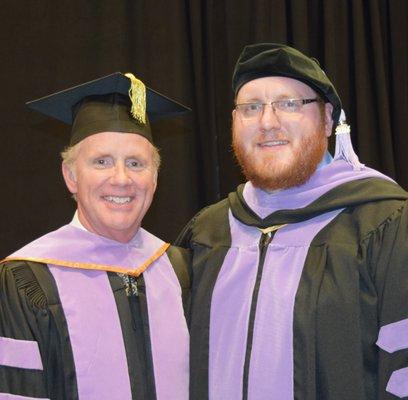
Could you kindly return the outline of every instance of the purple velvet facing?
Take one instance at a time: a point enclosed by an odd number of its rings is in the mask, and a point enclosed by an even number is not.
[[[380,328],[378,339],[376,344],[382,349],[389,353],[404,349],[408,349],[408,318],[400,321],[386,325]]]
[[[360,171],[355,171],[350,164],[342,160],[336,160],[331,163],[317,170],[307,183],[301,186],[280,191],[272,195],[254,187],[250,182],[246,183],[243,195],[250,208],[263,218],[275,211],[285,209],[295,209],[304,207],[338,185],[359,179],[374,177],[390,180],[392,179],[372,169],[365,167]]]
[[[305,259],[311,242],[317,233],[342,211],[337,210],[302,223],[294,224],[280,229],[276,234],[267,251],[259,294],[254,329],[248,385],[248,398],[253,399],[275,398],[284,400],[293,398],[293,318],[295,298]],[[261,234],[258,229],[244,225],[235,219],[230,212],[230,222],[232,241],[231,248],[227,254],[215,285],[212,298],[211,312],[209,367],[209,396],[212,400],[219,399],[233,399],[242,397],[242,381],[246,347],[247,332],[252,293],[255,281],[259,256],[258,245]]]
[[[24,396],[10,394],[4,393],[0,393],[0,400],[50,400],[47,398],[36,398]]]
[[[18,368],[39,370],[43,370],[43,366],[39,350],[38,343],[35,341],[20,340],[4,337],[0,337],[0,365]]]
[[[160,262],[156,262],[147,269],[143,275],[146,282],[150,332],[157,398],[161,400],[187,400],[189,389],[189,335],[184,315],[181,297],[181,289],[176,275],[166,254]]]
[[[48,265],[55,279],[67,322],[76,369],[79,397],[91,400],[123,400],[132,399],[124,343],[116,305],[106,272],[102,271],[73,269],[54,265]],[[177,279],[166,254],[154,262],[144,273],[147,289],[148,309],[155,379],[159,399],[188,399],[188,333],[182,306],[181,289]],[[130,244],[122,244],[74,227],[67,225],[38,239],[12,255],[11,257],[57,259],[63,261],[89,263],[134,269],[147,260],[165,243],[141,228]]]
[[[67,322],[76,370],[79,399],[132,399],[125,351],[120,323],[115,302],[106,272],[102,271],[76,270],[58,266],[48,265],[55,279]]]
[[[402,398],[408,396],[408,367],[406,368],[400,369],[393,372],[387,385],[386,390],[390,393],[398,397]]]

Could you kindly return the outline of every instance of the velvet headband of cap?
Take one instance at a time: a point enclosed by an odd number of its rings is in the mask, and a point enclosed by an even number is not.
[[[272,43],[262,43],[251,45],[245,47],[240,55],[235,67],[233,75],[232,86],[233,90],[236,96],[242,86],[249,81],[259,78],[271,76],[280,76],[292,78],[301,81],[316,91],[326,102],[330,102],[333,106],[332,117],[335,125],[338,123],[341,110],[341,101],[333,85],[321,68],[317,60],[308,57],[299,51],[291,47],[285,45]]]
[[[87,137],[100,132],[134,133],[142,136],[152,143],[153,141],[149,121],[146,114],[145,124],[133,118],[130,112],[131,106],[131,102],[128,96],[125,96],[119,93],[111,93],[111,94],[96,96],[90,96],[85,98],[73,108],[73,113],[74,117],[72,126],[71,135],[70,146],[75,145]]]

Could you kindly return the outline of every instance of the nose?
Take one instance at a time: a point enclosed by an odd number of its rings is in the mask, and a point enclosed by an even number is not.
[[[117,163],[113,169],[113,173],[111,177],[111,183],[114,185],[121,186],[125,186],[131,183],[131,179],[129,175],[128,171],[125,165],[121,163]]]
[[[280,121],[272,104],[265,104],[263,108],[262,114],[260,119],[261,129],[267,131],[281,127],[280,126]]]

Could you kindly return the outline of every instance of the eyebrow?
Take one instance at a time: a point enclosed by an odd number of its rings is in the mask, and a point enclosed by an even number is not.
[[[284,100],[293,99],[298,99],[303,97],[299,94],[295,95],[284,94],[279,95],[274,101]]]
[[[270,101],[272,102],[284,100],[293,99],[298,99],[303,97],[299,94],[297,95],[281,94]],[[249,97],[251,98],[241,100],[236,102],[237,104],[248,103],[264,103],[264,100],[262,100],[258,97]]]
[[[113,156],[107,153],[104,153],[100,152],[102,153],[98,153],[91,155],[90,154],[90,158],[100,158],[111,157]]]
[[[113,154],[104,152],[99,153],[95,152],[97,153],[93,155],[91,155],[91,158],[101,158],[110,157],[116,159],[116,158]],[[125,155],[124,159],[126,160],[129,159],[144,159],[146,158],[142,153],[140,154],[135,154]]]
[[[243,104],[241,103],[259,103],[263,101],[259,98],[255,97],[251,97],[251,98],[243,100],[238,101],[237,99],[236,103],[240,104],[239,103]]]

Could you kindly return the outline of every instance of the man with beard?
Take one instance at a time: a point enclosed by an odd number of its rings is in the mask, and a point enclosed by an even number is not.
[[[389,178],[359,163],[351,145],[349,131],[337,92],[316,61],[289,46],[265,43],[245,47],[235,67],[233,82],[236,106],[232,113],[233,149],[247,181],[222,201],[203,210],[194,217],[179,237],[178,244],[191,249],[192,261],[190,396],[194,399],[267,399],[338,400],[389,399],[408,396],[408,194]],[[328,138],[340,119],[336,132],[336,153],[333,159],[327,151]]]
[[[188,399],[188,363],[189,337],[183,309],[183,295],[188,295],[189,282],[186,265],[186,251],[168,245],[142,228],[140,223],[151,204],[156,187],[160,157],[152,142],[149,119],[186,112],[186,108],[147,88],[131,74],[116,73],[29,103],[29,107],[73,125],[70,146],[63,154],[62,170],[65,183],[77,202],[77,211],[71,223],[45,235],[12,254],[0,263],[0,399],[62,399],[73,400]]]

